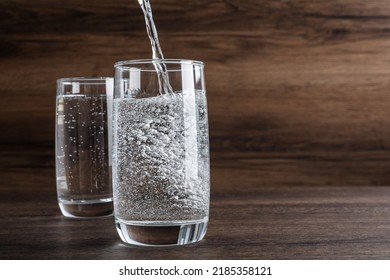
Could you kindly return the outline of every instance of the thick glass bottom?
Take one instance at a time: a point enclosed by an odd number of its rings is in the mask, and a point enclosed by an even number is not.
[[[71,202],[59,201],[59,206],[63,215],[66,217],[75,218],[84,218],[101,217],[108,216],[112,215],[113,211],[113,204],[112,200],[106,200],[80,201],[73,201]]]
[[[121,221],[120,219],[116,219],[116,227],[119,235],[122,241],[128,244],[143,246],[170,246],[192,244],[202,240],[207,230],[208,220],[192,221],[179,223],[180,222],[142,223],[132,223]]]

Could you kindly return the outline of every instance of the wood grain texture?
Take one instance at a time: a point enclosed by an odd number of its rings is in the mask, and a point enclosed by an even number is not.
[[[113,76],[113,63],[120,60],[152,57],[142,15],[136,0],[103,1],[3,0],[0,4],[0,91],[1,99],[0,122],[0,258],[108,258],[263,258],[267,259],[344,258],[389,258],[389,225],[390,145],[390,78],[390,6],[386,0],[272,1],[240,0],[190,1],[166,0],[152,1],[154,14],[166,58],[187,58],[205,61],[209,111],[212,177],[211,224],[206,240],[197,246],[162,250],[129,249],[118,242],[112,219],[73,221],[61,217],[55,195],[54,150],[55,82],[57,78],[75,76]]]
[[[390,206],[388,200],[390,189],[386,187],[302,187],[296,186],[275,188],[264,186],[241,188],[232,185],[212,188],[210,224],[205,239],[196,245],[173,248],[142,248],[125,246],[121,243],[116,231],[113,218],[75,220],[63,217],[58,207],[54,188],[55,180],[54,169],[45,166],[25,167],[31,158],[51,160],[51,155],[43,150],[37,150],[27,155],[23,150],[25,161],[13,165],[7,164],[14,157],[9,153],[1,153],[1,163],[8,166],[8,170],[0,174],[1,185],[0,192],[0,259],[243,259],[390,259]],[[225,175],[216,172],[215,177],[220,179]]]
[[[389,79],[390,54],[389,50],[390,10],[387,1],[284,1],[256,1],[222,0],[212,1],[198,0],[189,2],[166,0],[152,2],[165,57],[191,58],[205,61],[209,106],[211,146],[214,167],[219,168],[229,166],[254,184],[263,184],[275,186],[294,185],[389,185],[390,110]],[[42,0],[32,2],[7,0],[0,3],[0,91],[3,106],[0,112],[0,125],[3,131],[0,143],[3,150],[12,145],[53,147],[55,79],[69,76],[104,76],[113,74],[113,63],[120,60],[151,57],[141,12],[136,1],[71,1],[61,2]]]

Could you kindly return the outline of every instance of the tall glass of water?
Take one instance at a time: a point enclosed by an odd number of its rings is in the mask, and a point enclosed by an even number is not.
[[[164,59],[166,60],[134,60],[115,63],[115,85],[113,105],[113,184],[114,212],[117,229],[122,241],[129,244],[149,246],[183,245],[200,241],[206,233],[209,215],[210,181],[208,121],[206,94],[203,63],[198,61]],[[169,92],[161,92],[161,88],[169,89]],[[162,88],[161,83],[170,85]],[[163,74],[158,69],[166,69]]]
[[[111,147],[109,143],[110,129],[109,123],[111,116],[111,108],[113,93],[113,78],[64,78],[57,81],[56,120],[56,169],[58,202],[63,215],[69,217],[94,217],[111,215],[113,210],[110,157],[109,151]]]

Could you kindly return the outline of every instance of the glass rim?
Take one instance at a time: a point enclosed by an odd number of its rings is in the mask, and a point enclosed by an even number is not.
[[[114,64],[114,68],[117,68],[127,70],[134,68],[136,68],[133,66],[142,65],[147,65],[156,63],[173,64],[177,64],[181,65],[182,64],[193,65],[203,67],[204,65],[205,64],[201,61],[188,59],[136,59],[132,60],[129,60],[119,61]],[[139,69],[142,71],[150,71],[150,69]]]
[[[66,78],[61,78],[57,79],[57,84],[64,84],[64,85],[73,83],[75,82],[85,84],[106,84],[104,83],[108,80],[114,80],[114,78],[112,77],[68,77]]]

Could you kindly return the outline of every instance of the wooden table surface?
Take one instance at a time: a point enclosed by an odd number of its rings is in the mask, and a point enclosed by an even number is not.
[[[116,231],[113,218],[89,219],[71,219],[63,217],[59,210],[56,199],[54,165],[51,151],[37,150],[27,154],[23,151],[14,151],[1,154],[1,163],[9,169],[2,172],[0,184],[0,259],[390,259],[390,187],[303,187],[295,186],[278,188],[263,186],[240,188],[218,184],[214,179],[212,187],[210,224],[205,239],[196,245],[168,248],[142,248],[126,246],[121,243]],[[212,174],[216,178],[229,171],[214,166]],[[20,157],[18,163],[14,159],[15,153]],[[36,163],[28,162],[32,158],[38,159]]]
[[[67,0],[1,0],[0,8],[0,259],[309,259],[390,259],[390,31],[390,5],[388,0],[269,1],[249,0],[152,0],[153,10],[165,57],[195,59],[205,62],[210,132],[211,165],[212,169],[210,225],[205,240],[195,246],[164,249],[129,248],[120,243],[112,218],[93,220],[73,220],[62,217],[56,201],[54,163],[55,79],[72,76],[113,76],[113,66],[116,61],[152,57],[143,18],[137,0]]]

